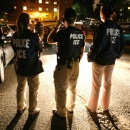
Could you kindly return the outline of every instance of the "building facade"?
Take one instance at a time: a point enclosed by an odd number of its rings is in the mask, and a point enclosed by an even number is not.
[[[55,21],[61,18],[62,17],[63,17],[64,10],[69,7],[72,7],[73,1],[74,0],[23,0],[17,1],[19,0],[14,0],[14,8],[13,12],[12,12],[8,14],[9,18],[8,16],[9,21],[16,21],[18,17],[23,11],[23,13],[27,13],[31,16],[30,17],[32,20],[37,18],[41,21]]]

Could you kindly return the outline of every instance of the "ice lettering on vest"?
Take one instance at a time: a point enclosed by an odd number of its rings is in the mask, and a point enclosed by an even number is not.
[[[18,58],[22,58],[26,59],[26,50],[18,50],[17,49],[16,54]]]
[[[13,39],[13,45],[17,47],[15,48],[19,47],[17,48],[29,48],[29,46],[30,40],[28,39]],[[22,49],[17,49],[16,54],[18,58],[24,58],[25,60],[26,56],[26,50]]]
[[[80,40],[73,40],[73,45],[78,45]]]
[[[110,43],[116,43],[116,38],[119,37],[120,37],[120,30],[118,29],[111,28],[107,28],[107,35],[110,35]]]
[[[80,39],[83,39],[83,34],[70,34],[70,39],[73,39],[73,45],[78,45],[80,43]]]

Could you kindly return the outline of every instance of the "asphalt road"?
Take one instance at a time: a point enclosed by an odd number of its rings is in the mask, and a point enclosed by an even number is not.
[[[55,109],[54,89],[53,78],[53,71],[55,67],[56,63],[56,56],[54,51],[50,50],[46,50],[41,57],[42,63],[43,61],[44,72],[40,74],[40,85],[38,99],[38,105],[41,109],[39,116],[35,119],[28,119],[28,111],[26,110],[20,118],[15,116],[17,110],[16,105],[16,89],[17,85],[16,78],[13,67],[13,64],[9,64],[5,69],[5,79],[4,83],[0,85],[0,130],[7,130],[5,129],[14,130],[52,130],[98,130],[97,126],[92,119],[86,110],[85,105],[88,100],[90,92],[91,86],[91,63],[87,63],[86,51],[80,64],[80,73],[78,82],[77,87],[77,95],[76,104],[73,115],[71,113],[67,118],[67,122],[57,121],[52,115],[52,110]],[[112,85],[111,97],[110,108],[111,115],[114,120],[114,125],[113,121],[101,113],[100,107],[98,110],[99,121],[102,128],[102,130],[130,130],[130,75],[129,77],[130,71],[130,49],[127,49],[125,53],[121,58],[117,60],[113,74]],[[28,105],[28,86],[27,88],[27,107]],[[89,45],[85,46],[88,47]],[[85,49],[88,50],[88,48]]]

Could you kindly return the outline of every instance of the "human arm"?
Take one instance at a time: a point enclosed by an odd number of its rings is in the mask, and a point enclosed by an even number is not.
[[[120,34],[120,41],[117,43],[120,44],[118,49],[117,56],[118,59],[123,55],[125,47],[124,39],[123,35],[122,28],[120,28],[121,33]]]
[[[81,47],[80,52],[80,61],[82,59],[84,51],[84,47]]]
[[[96,58],[96,56],[99,52],[102,44],[103,38],[100,32],[101,29],[99,27],[94,33],[93,39],[93,43],[89,49],[89,52],[88,50],[87,56],[88,62],[94,62]]]
[[[47,38],[47,42],[50,44],[55,44],[55,41],[53,40],[53,36],[56,34],[58,29],[61,25],[61,20],[59,20],[56,25],[52,30],[48,36]]]
[[[33,33],[33,40],[35,44],[35,50],[39,52],[40,51],[41,53],[42,47],[42,42],[38,34],[37,33]]]

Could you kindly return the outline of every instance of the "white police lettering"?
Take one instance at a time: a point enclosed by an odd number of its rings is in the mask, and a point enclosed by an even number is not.
[[[83,39],[83,34],[70,34],[70,39]]]
[[[21,47],[24,48],[22,47],[29,48],[29,44],[30,40],[28,39],[13,39],[13,45],[17,47]]]
[[[29,47],[30,40],[28,39],[26,39],[26,48],[30,48]]]
[[[107,28],[107,35],[110,35],[110,43],[116,43],[116,38],[119,37],[120,37],[120,30],[118,29],[111,28]]]
[[[79,43],[81,41],[77,39],[83,39],[83,34],[70,34],[70,39],[73,39],[73,45],[78,45]]]
[[[16,53],[18,58],[26,58],[26,50],[22,49],[25,48],[29,48],[29,46],[30,40],[28,39],[13,39],[13,45],[19,48],[23,48],[18,50],[17,51]]]

